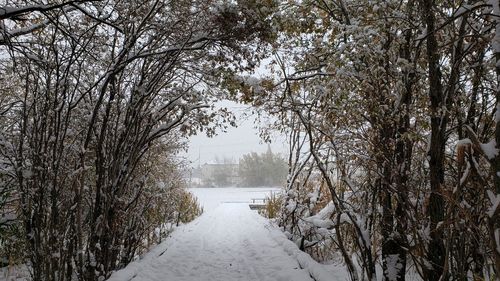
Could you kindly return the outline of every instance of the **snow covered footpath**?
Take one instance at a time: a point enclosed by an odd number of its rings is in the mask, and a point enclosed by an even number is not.
[[[337,273],[329,266],[320,265],[313,261],[307,254],[303,253],[277,229],[270,225],[269,221],[253,211],[249,209],[247,201],[253,198],[261,198],[263,191],[249,189],[245,190],[228,189],[224,190],[207,190],[197,189],[192,191],[200,200],[205,209],[205,213],[191,223],[177,228],[165,242],[156,247],[141,259],[130,264],[125,268],[114,273],[108,281],[154,281],[158,280],[193,281],[216,281],[249,280],[269,281],[346,280],[343,270]]]

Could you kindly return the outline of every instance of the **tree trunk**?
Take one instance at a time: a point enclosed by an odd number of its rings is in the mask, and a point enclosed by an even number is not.
[[[446,141],[445,132],[447,125],[448,119],[445,108],[446,104],[445,97],[443,91],[441,77],[439,47],[436,38],[434,7],[434,0],[422,0],[424,22],[427,28],[427,46],[428,72],[431,124],[431,135],[428,154],[430,175],[430,196],[426,212],[429,220],[430,240],[427,251],[427,259],[429,263],[429,267],[425,268],[425,276],[426,280],[439,280],[443,273],[443,268],[445,260],[445,249],[443,239],[443,233],[438,224],[444,220],[444,202],[442,194],[442,187],[444,183],[444,167],[445,145]]]

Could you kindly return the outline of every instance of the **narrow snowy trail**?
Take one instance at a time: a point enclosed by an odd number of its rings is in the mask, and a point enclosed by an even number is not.
[[[131,264],[124,269],[114,273],[109,280],[116,281],[210,281],[256,280],[261,281],[305,281],[312,280],[307,270],[301,268],[296,258],[287,253],[282,245],[270,233],[277,230],[269,226],[269,222],[254,211],[249,209],[248,204],[236,203],[223,203],[216,208],[205,213],[194,221],[175,230],[167,240],[145,256],[145,258]]]

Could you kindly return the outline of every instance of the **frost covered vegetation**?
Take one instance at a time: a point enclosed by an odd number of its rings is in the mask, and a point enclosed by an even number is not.
[[[0,100],[0,200],[2,215],[0,227],[2,263],[27,263],[34,280],[105,280],[112,271],[125,266],[150,245],[159,241],[168,224],[188,221],[201,212],[194,201],[185,193],[180,171],[182,167],[175,156],[183,147],[187,136],[202,129],[211,134],[215,128],[232,121],[226,111],[215,112],[207,106],[226,92],[218,85],[219,76],[228,69],[241,71],[258,61],[256,42],[269,35],[254,19],[253,3],[224,4],[214,1],[48,1],[20,1],[3,1],[0,7],[1,81]]]
[[[352,280],[405,280],[409,271],[427,280],[499,280],[500,272],[500,130],[500,10],[498,1],[378,1],[350,0],[316,1],[280,1],[278,11],[272,16],[279,35],[274,47],[273,65],[276,76],[256,80],[245,77],[233,80],[236,97],[278,117],[273,127],[288,134],[290,143],[288,184],[278,223],[291,239],[302,249],[321,261],[339,258],[345,263]]]
[[[268,129],[285,131],[290,141],[288,181],[280,208],[269,205],[285,233],[302,249],[319,261],[343,260],[352,280],[404,280],[410,271],[426,280],[500,280],[500,7],[498,1],[377,0],[207,1],[72,1],[49,4],[19,0],[0,8],[1,87],[0,100],[0,202],[2,210],[0,251],[15,263],[28,263],[34,280],[102,280],[139,254],[163,225],[180,220],[179,209],[184,195],[175,156],[187,136],[201,130],[212,135],[214,128],[234,121],[226,111],[213,112],[208,105],[223,97],[254,105],[256,109],[275,116],[277,121]],[[272,59],[267,77],[251,78],[248,74],[264,56]]]

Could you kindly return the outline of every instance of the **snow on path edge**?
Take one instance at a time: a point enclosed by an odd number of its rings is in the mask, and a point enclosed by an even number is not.
[[[271,223],[268,219],[256,214],[269,232],[270,238],[276,242],[288,255],[297,260],[301,268],[307,270],[309,274],[315,281],[347,280],[347,276],[344,268],[336,268],[331,265],[324,265],[317,262],[308,254],[300,250],[296,244],[288,239],[282,231]],[[169,237],[180,228],[187,226],[185,225],[175,229],[164,242],[154,247],[141,258],[132,262],[122,269],[115,271],[107,281],[129,281],[134,279],[141,271],[145,270],[144,266],[152,262],[166,251],[170,246],[172,242]],[[189,223],[195,222],[200,217]]]

